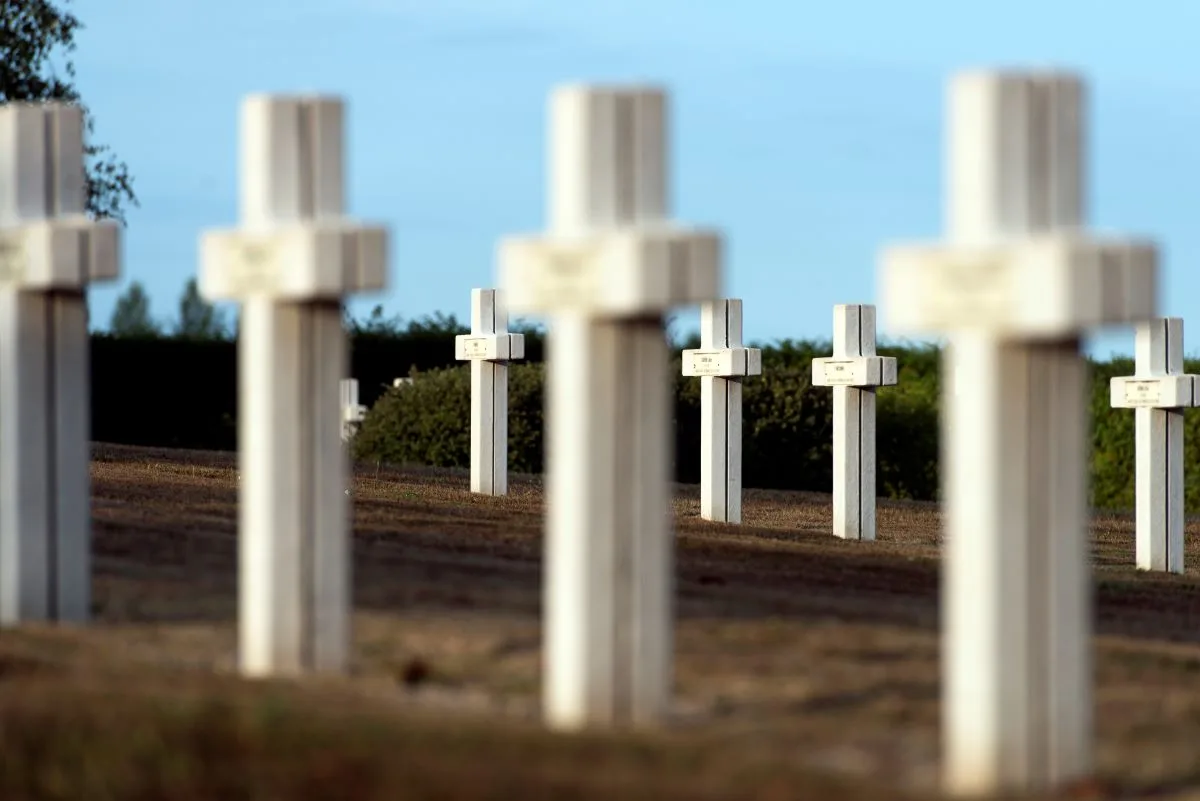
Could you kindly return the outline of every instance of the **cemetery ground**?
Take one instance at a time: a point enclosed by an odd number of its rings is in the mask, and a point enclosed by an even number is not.
[[[24,627],[0,633],[0,799],[483,799],[932,798],[938,757],[938,516],[934,504],[880,500],[878,542],[843,542],[832,537],[828,495],[747,490],[741,527],[700,521],[697,487],[678,487],[676,721],[661,733],[553,736],[538,728],[541,491],[538,479],[513,475],[508,498],[471,496],[466,472],[357,466],[354,484],[355,648],[352,676],[249,683],[234,677],[237,482],[234,455],[97,445],[93,450],[95,624],[86,629]],[[1189,522],[1188,576],[1138,574],[1133,567],[1133,515],[1103,514],[1096,517],[1098,783],[1073,789],[1074,797],[1196,797],[1200,789],[1195,743],[1200,735],[1200,536],[1200,521]]]

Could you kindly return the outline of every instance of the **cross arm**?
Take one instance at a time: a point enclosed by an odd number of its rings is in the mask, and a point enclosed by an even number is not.
[[[979,246],[922,245],[890,247],[882,255],[881,294],[885,297],[891,326],[896,330],[921,333],[959,329],[985,330],[1000,336],[1072,336],[1089,327],[1136,322],[1154,317],[1157,286],[1157,249],[1152,242],[1133,239],[1094,239],[1074,233],[1038,236],[1028,241]]]
[[[359,224],[347,221],[312,221],[259,230],[230,229],[206,232],[201,239],[200,289],[207,298],[214,300],[242,300],[251,296],[265,296],[282,300],[299,301],[341,297],[348,294],[381,290],[386,284],[388,231],[384,226]]]
[[[761,349],[755,348],[738,347],[734,348],[685,349],[682,354],[682,376],[692,376],[739,377],[761,375],[762,370]]]
[[[1185,374],[1174,375],[1114,377],[1110,379],[1110,405],[1114,408],[1147,408],[1166,409],[1195,407],[1200,404],[1197,394],[1200,389],[1200,376]]]
[[[827,387],[839,386],[858,387],[869,387],[892,386],[897,384],[897,361],[895,357],[868,356],[852,356],[848,357],[824,357],[812,359],[812,385]]]
[[[524,335],[519,333],[500,333],[498,334],[473,334],[457,335],[455,339],[456,361],[482,361],[503,362],[524,359]]]
[[[89,283],[114,280],[119,277],[120,224],[111,220],[94,221],[83,215],[32,222],[0,230],[0,284],[28,290],[83,290]]]
[[[719,298],[721,261],[721,238],[716,232],[702,229],[636,228],[625,230],[600,231],[575,237],[534,236],[510,238],[501,242],[498,253],[499,271],[510,309],[523,313],[546,313],[576,311],[597,316],[630,316],[662,312],[670,308]]]

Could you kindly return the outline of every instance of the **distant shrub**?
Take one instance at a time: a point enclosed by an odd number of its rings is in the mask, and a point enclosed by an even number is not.
[[[383,461],[394,464],[417,464],[441,467],[462,467],[470,464],[470,366],[463,365],[411,373],[413,383],[387,390],[369,411],[354,439],[354,452],[357,458]],[[540,364],[514,364],[509,367],[509,464],[512,471],[535,473],[542,471],[542,368]]]

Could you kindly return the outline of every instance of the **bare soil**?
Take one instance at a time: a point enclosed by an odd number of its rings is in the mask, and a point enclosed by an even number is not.
[[[939,754],[938,567],[940,520],[935,504],[880,501],[878,542],[854,543],[833,539],[828,495],[747,490],[742,527],[702,522],[696,487],[677,487],[677,644],[675,721],[662,731],[551,736],[538,727],[542,497],[538,478],[514,476],[508,498],[472,496],[462,471],[358,469],[354,480],[355,662],[351,677],[249,683],[234,676],[237,477],[233,455],[96,445],[93,466],[95,624],[85,629],[28,626],[0,633],[0,799],[206,799],[484,799],[935,798]],[[1095,518],[1098,781],[1069,791],[1074,798],[1200,798],[1200,587],[1194,571],[1180,578],[1139,574],[1133,567],[1133,516],[1105,513]],[[1197,522],[1189,522],[1189,564],[1200,565]]]

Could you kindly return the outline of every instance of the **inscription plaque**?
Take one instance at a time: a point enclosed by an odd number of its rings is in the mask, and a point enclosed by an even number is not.
[[[853,385],[866,383],[866,365],[863,361],[847,360],[832,360],[823,362],[825,385]]]
[[[1161,403],[1162,390],[1160,381],[1156,379],[1124,381],[1125,402],[1131,405],[1140,406],[1155,406]]]
[[[468,359],[484,359],[488,357],[489,353],[489,344],[491,340],[487,337],[465,337],[460,341],[462,346],[463,358]]]

